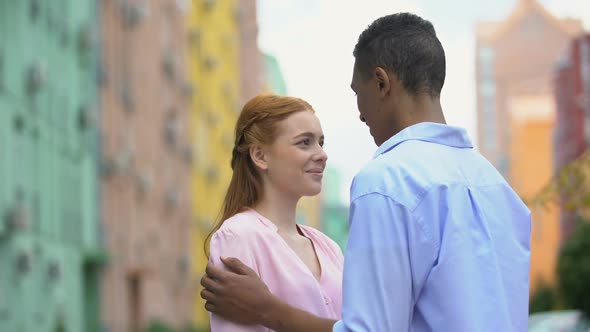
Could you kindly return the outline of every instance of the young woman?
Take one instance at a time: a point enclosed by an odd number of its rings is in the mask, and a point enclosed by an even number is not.
[[[312,107],[306,102],[298,98],[269,95],[261,95],[250,100],[244,107],[237,121],[231,164],[233,175],[223,204],[222,217],[208,238],[210,261],[217,266],[224,266],[219,257],[236,257],[256,271],[272,293],[292,305],[326,318],[339,319],[341,310],[341,288],[343,264],[343,255],[337,244],[317,229],[296,224],[296,207],[300,197],[317,195],[321,190],[323,172],[326,166],[327,156],[323,149],[324,137],[320,123]],[[213,314],[210,321],[212,332],[237,331],[268,331],[266,327],[237,325]]]

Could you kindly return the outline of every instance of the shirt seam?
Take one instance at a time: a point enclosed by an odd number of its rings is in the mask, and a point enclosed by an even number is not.
[[[422,233],[426,237],[428,241],[435,251],[435,253],[438,252],[438,247],[433,240],[431,233],[427,231],[427,230],[422,222],[422,218],[420,218],[414,214],[415,209],[411,209],[404,204],[398,201],[394,198],[389,195],[379,192],[373,191],[371,192],[363,193],[350,202],[353,203],[358,199],[370,195],[378,195],[386,198],[390,200],[391,202],[400,206],[409,212],[413,220],[418,224],[419,228]],[[424,198],[429,191],[425,191]],[[423,198],[419,201],[421,202]]]
[[[237,233],[233,229],[229,229],[227,228],[223,230],[221,228],[213,234],[213,237],[219,238],[218,232],[222,232],[231,237],[235,238],[237,241],[246,239],[247,241],[247,237],[244,237]],[[250,244],[249,244],[245,247],[248,247],[248,250],[246,250],[248,258],[249,258],[252,264],[255,266],[250,268],[255,268],[255,271],[259,277],[261,277],[260,268],[259,270],[259,265],[253,254]],[[215,239],[218,241],[221,239]]]

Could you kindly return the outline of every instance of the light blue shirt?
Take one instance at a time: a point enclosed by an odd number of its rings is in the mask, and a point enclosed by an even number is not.
[[[382,144],[371,161],[356,176],[351,186],[350,233],[345,255],[342,320],[335,324],[333,331],[416,332],[436,331],[451,332],[527,332],[528,310],[531,220],[529,210],[493,166],[475,151],[464,129],[433,123],[421,123],[405,129]]]

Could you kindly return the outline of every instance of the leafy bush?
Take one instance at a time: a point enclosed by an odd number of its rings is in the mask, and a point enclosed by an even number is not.
[[[561,250],[558,262],[557,270],[557,274],[560,293],[566,305],[574,309],[580,310],[586,317],[590,317],[590,223],[580,220],[577,224],[575,230],[570,238],[564,245]]]
[[[537,288],[532,296],[530,300],[529,309],[530,313],[550,311],[556,309],[556,291],[552,287],[545,283],[541,283]]]
[[[180,329],[175,329],[171,327],[165,323],[158,320],[153,320],[155,321],[151,321],[147,328],[138,332],[208,332],[210,328],[206,327],[197,327],[193,325],[188,325]]]

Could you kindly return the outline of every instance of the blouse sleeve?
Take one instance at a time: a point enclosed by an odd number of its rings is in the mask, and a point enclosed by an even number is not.
[[[244,239],[240,239],[240,237],[231,231],[222,229],[217,231],[212,237],[210,243],[210,255],[209,262],[218,267],[226,269],[225,265],[221,261],[220,257],[234,257],[239,259],[246,265],[258,273],[258,269],[251,251],[252,249]],[[214,314],[210,313],[210,324],[211,332],[266,332],[270,330],[260,325],[239,325],[224,319]]]

